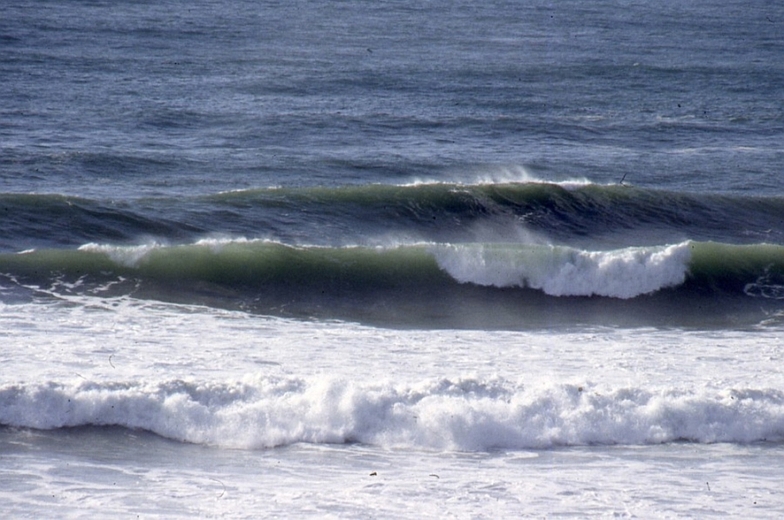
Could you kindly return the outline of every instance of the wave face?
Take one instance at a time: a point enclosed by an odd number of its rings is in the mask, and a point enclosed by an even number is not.
[[[526,182],[495,184],[457,184],[439,183],[398,186],[386,185],[260,189],[178,197],[148,197],[121,201],[50,195],[3,194],[0,199],[5,218],[0,238],[0,250],[12,252],[33,248],[77,247],[89,242],[124,245],[150,241],[166,243],[192,243],[209,236],[264,238],[284,243],[333,246],[348,245],[384,245],[393,242],[427,242],[454,243],[477,242],[553,243],[591,250],[679,243],[687,239],[742,244],[783,242],[780,216],[784,213],[784,199],[731,195],[686,194],[616,185],[609,186],[572,182],[560,183]]]
[[[77,249],[50,249],[0,255],[3,291],[19,298],[56,297],[68,294],[86,294],[104,297],[126,295],[182,303],[196,303],[273,315],[340,319],[396,326],[483,327],[519,328],[576,324],[625,325],[668,325],[754,323],[775,318],[784,303],[784,247],[772,245],[738,245],[688,241],[667,246],[633,247],[603,251],[588,251],[567,246],[503,244],[449,244],[427,243],[380,247],[356,246],[346,247],[292,246],[269,240],[205,240],[186,245],[112,246],[89,243]]]
[[[117,426],[146,430],[177,441],[241,448],[265,448],[299,443],[337,443],[358,442],[372,445],[472,451],[549,448],[554,446],[655,444],[675,441],[743,443],[784,440],[784,393],[777,389],[730,388],[714,390],[648,389],[633,387],[605,391],[597,387],[559,384],[534,389],[502,380],[444,379],[406,385],[362,384],[340,379],[267,378],[237,383],[197,383],[181,381],[92,383],[8,384],[0,386],[0,425],[46,429],[85,426]]]
[[[784,263],[780,219],[784,212],[784,198],[678,193],[620,185],[599,185],[580,180],[547,183],[526,175],[524,182],[429,183],[256,189],[173,197],[142,197],[117,201],[54,195],[4,194],[0,201],[8,218],[0,235],[0,272],[4,302],[67,294],[126,295],[299,318],[340,319],[396,327],[518,328],[581,325],[727,326],[777,322],[784,296]]]

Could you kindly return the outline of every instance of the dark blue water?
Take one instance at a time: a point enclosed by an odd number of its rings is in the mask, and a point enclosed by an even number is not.
[[[655,324],[666,324],[695,298],[726,302],[725,321],[764,302],[764,317],[777,312],[784,290],[782,245],[784,129],[784,8],[773,2],[659,2],[393,2],[170,2],[46,2],[6,4],[0,22],[0,252],[8,287],[81,283],[92,291],[118,277],[146,287],[145,297],[201,302],[267,313],[286,305],[298,316],[362,319],[369,300],[377,322],[406,324],[436,299],[471,300],[471,312],[518,314],[518,300],[533,308],[549,308],[566,323],[578,305],[589,323],[595,309],[620,308],[617,299],[636,299],[636,317],[657,309]],[[656,250],[678,245],[698,251],[696,258],[669,254],[659,263]],[[411,296],[422,275],[438,290]],[[192,266],[183,279],[165,265],[177,262]],[[451,326],[464,321],[460,312],[438,323]],[[459,261],[442,252],[460,246]],[[494,243],[520,249],[498,254]],[[414,299],[414,312],[404,312],[401,304]],[[698,324],[717,314],[711,305]],[[21,259],[16,252],[37,250]]]
[[[777,190],[782,158],[783,8],[774,2],[713,2],[700,4],[629,2],[488,2],[440,2],[369,5],[364,2],[47,2],[7,4],[0,22],[1,136],[3,190],[86,194],[126,198],[143,193],[191,193],[255,187],[406,182],[416,178],[468,181],[487,168],[524,165],[546,179],[587,178],[598,183],[625,179],[643,186],[692,190],[742,190],[766,194]]]

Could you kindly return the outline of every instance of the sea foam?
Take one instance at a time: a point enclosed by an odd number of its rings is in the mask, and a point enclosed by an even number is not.
[[[146,430],[177,441],[240,448],[264,448],[301,443],[337,443],[358,442],[371,445],[448,450],[481,451],[500,449],[530,449],[579,445],[639,445],[678,441],[743,443],[784,439],[784,392],[767,388],[684,389],[680,388],[600,388],[592,385],[558,384],[530,387],[502,380],[440,379],[405,385],[386,383],[364,383],[336,378],[315,377],[307,380],[293,377],[224,383],[173,380],[143,383],[137,382],[6,384],[0,388],[0,425],[46,429],[99,425],[111,425]]]
[[[459,282],[498,287],[530,287],[554,296],[603,296],[627,299],[668,287],[676,286],[684,282],[691,256],[691,247],[689,241],[675,245],[655,247],[633,247],[609,251],[586,251],[568,247],[531,245],[527,246],[499,244],[495,245],[447,245],[433,248],[439,266]]]

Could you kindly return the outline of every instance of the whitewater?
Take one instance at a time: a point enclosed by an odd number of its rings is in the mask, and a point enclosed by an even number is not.
[[[781,182],[784,134],[784,10],[771,2],[565,2],[412,2],[124,1],[42,0],[4,3],[0,20],[0,441],[0,512],[7,518],[525,518],[529,517],[770,518],[784,516],[784,350],[784,193]]]
[[[385,330],[341,323],[295,322],[237,312],[138,301],[76,297],[28,310],[25,304],[3,307],[4,374],[16,374],[0,386],[4,479],[2,500],[12,516],[53,506],[66,517],[93,511],[108,515],[132,511],[163,516],[212,515],[247,516],[288,514],[354,516],[372,511],[383,516],[442,515],[595,514],[689,516],[722,512],[764,517],[782,510],[775,465],[784,426],[783,374],[770,368],[781,358],[779,331],[737,332],[597,329],[566,332],[516,332]]]

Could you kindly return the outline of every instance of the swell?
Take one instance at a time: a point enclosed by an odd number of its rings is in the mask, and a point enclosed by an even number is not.
[[[501,449],[539,449],[557,446],[658,444],[676,441],[750,443],[764,441],[781,441],[784,436],[784,393],[772,388],[683,389],[679,388],[599,388],[592,385],[555,384],[530,388],[503,380],[446,379],[403,385],[323,378],[288,378],[265,378],[239,383],[170,380],[141,382],[132,381],[7,384],[0,386],[0,425],[44,429],[90,426],[117,426],[145,430],[177,441],[229,447],[258,449],[299,443],[363,443],[377,446],[474,451]]]
[[[638,247],[593,251],[554,245],[462,244],[423,243],[388,247],[297,247],[269,241],[249,240],[205,240],[189,245],[118,246],[89,244],[75,250],[54,249],[0,255],[0,271],[5,279],[0,289],[18,295],[20,291],[57,297],[77,293],[104,297],[129,294],[142,298],[240,309],[258,313],[309,318],[331,318],[398,326],[502,328],[522,328],[555,325],[717,325],[758,323],[784,310],[784,245],[736,245],[691,241],[665,246]]]
[[[210,198],[233,208],[276,207],[290,211],[305,210],[327,218],[370,224],[376,230],[387,228],[414,229],[425,234],[423,238],[437,240],[446,233],[476,241],[476,235],[491,229],[523,228],[556,241],[591,240],[616,234],[627,237],[631,234],[660,243],[665,235],[669,240],[684,239],[753,242],[765,237],[768,241],[780,238],[780,220],[784,210],[784,199],[702,194],[686,194],[618,185],[613,186],[578,183],[525,182],[521,183],[453,184],[441,183],[400,186],[381,185],[244,191],[224,193]]]
[[[24,195],[8,194],[0,196],[0,207],[6,218],[0,234],[0,247],[6,251],[18,251],[34,247],[78,246],[87,242],[131,244],[150,239],[174,243],[188,243],[210,234],[274,239],[282,242],[327,245],[378,244],[391,237],[407,241],[458,242],[519,241],[521,236],[581,247],[609,247],[671,243],[687,239],[733,243],[782,242],[784,199],[721,195],[685,194],[631,187],[528,182],[497,184],[424,184],[405,186],[380,185],[360,186],[257,189],[193,197],[172,198],[158,197],[114,201],[52,195]]]
[[[17,251],[38,247],[74,246],[92,241],[128,242],[147,236],[164,236],[174,239],[188,237],[194,233],[205,231],[183,221],[179,222],[168,219],[155,210],[150,211],[131,203],[93,200],[88,198],[48,194],[2,194],[0,198],[0,210],[5,217],[0,232],[0,250]]]

